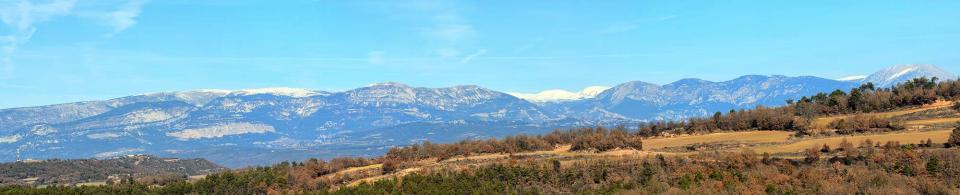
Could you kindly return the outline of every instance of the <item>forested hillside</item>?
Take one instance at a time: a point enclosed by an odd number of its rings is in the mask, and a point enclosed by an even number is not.
[[[29,161],[0,164],[0,185],[75,185],[81,183],[111,182],[125,182],[129,183],[138,182],[145,184],[163,184],[185,180],[188,176],[203,175],[219,172],[227,169],[203,159],[187,159],[159,158],[151,156],[130,156],[117,158],[100,160],[94,159],[62,160],[57,159],[40,161]]]

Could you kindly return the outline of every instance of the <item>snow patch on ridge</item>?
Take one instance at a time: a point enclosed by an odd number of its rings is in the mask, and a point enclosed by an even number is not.
[[[85,136],[89,138],[90,139],[111,139],[120,137],[121,135],[117,133],[105,132],[107,133],[101,133],[89,134]]]
[[[7,136],[0,136],[0,143],[6,144],[18,142],[22,137],[23,136],[17,135],[11,135]]]
[[[57,129],[47,125],[34,125],[30,132],[35,135],[42,136],[50,134],[58,132],[57,131]]]
[[[915,78],[924,77],[928,78],[937,77],[942,80],[955,78],[957,76],[933,65],[911,64],[905,64],[901,65],[896,65],[879,71],[871,75],[861,82],[871,82],[882,87],[887,87],[895,85],[902,82],[910,80]]]
[[[95,158],[99,158],[101,159],[105,158],[116,157],[126,155],[133,154],[145,151],[145,149],[141,148],[120,148],[115,150],[106,152],[98,153],[94,155]]]
[[[855,76],[851,76],[843,77],[836,80],[843,81],[854,81],[866,79],[868,77],[865,75],[853,75]]]
[[[916,70],[918,68],[916,67],[911,67],[901,70],[895,74],[888,77],[886,80],[891,80],[901,76],[912,71]]]
[[[155,110],[141,110],[133,112],[123,116],[123,120],[130,124],[145,123],[155,122],[159,121],[163,121],[175,117],[163,111]]]
[[[301,97],[307,97],[324,94],[316,91],[306,89],[283,87],[277,87],[275,88],[269,88],[249,89],[239,90],[231,92],[230,95],[236,95],[240,96],[251,95],[267,94],[280,96]]]
[[[523,93],[509,92],[509,94],[518,98],[527,100],[535,102],[549,102],[566,101],[586,99],[595,97],[599,94],[611,87],[599,86],[592,86],[584,89],[578,92],[572,92],[560,89],[548,90],[533,94],[531,93]]]
[[[212,138],[218,138],[231,135],[235,135],[253,133],[258,133],[275,132],[274,127],[264,124],[242,123],[229,123],[231,124],[226,124],[199,128],[187,129],[180,131],[167,133],[166,135],[177,138],[181,140]]]

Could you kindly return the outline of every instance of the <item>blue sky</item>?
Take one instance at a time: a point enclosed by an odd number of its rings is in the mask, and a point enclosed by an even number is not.
[[[284,86],[334,91],[347,90],[376,82],[395,81],[423,87],[441,87],[472,83],[499,91],[534,92],[549,89],[577,90],[592,85],[611,85],[636,80],[665,84],[685,77],[721,81],[748,74],[810,75],[831,78],[866,74],[894,64],[934,64],[955,73],[960,71],[960,1],[498,1],[359,1],[139,0],[123,1],[101,0],[48,0],[44,1],[0,0],[0,108],[18,107],[110,98],[150,92],[198,89],[236,89]]]

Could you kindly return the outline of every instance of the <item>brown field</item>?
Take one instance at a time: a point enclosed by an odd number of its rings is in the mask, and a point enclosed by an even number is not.
[[[695,135],[665,138],[655,138],[643,140],[643,146],[645,150],[652,150],[673,147],[685,146],[691,144],[704,143],[727,142],[752,143],[776,143],[785,142],[794,134],[793,132],[779,131],[753,131],[749,132],[713,133],[715,134]]]
[[[872,140],[874,143],[881,142],[881,144],[891,141],[898,141],[902,144],[917,144],[930,138],[935,143],[942,143],[946,142],[951,130],[943,130],[916,132],[907,132],[867,135],[843,136],[809,139],[783,145],[777,145],[763,146],[752,148],[756,152],[761,153],[765,152],[773,154],[780,153],[787,153],[800,152],[806,149],[817,147],[818,148],[825,144],[835,148],[845,139],[857,146],[862,142],[868,139]]]
[[[598,153],[586,152],[571,152],[569,145],[559,146],[553,150],[528,152],[513,154],[486,154],[453,158],[441,161],[431,160],[426,160],[416,163],[420,165],[401,170],[391,174],[373,176],[350,182],[346,186],[354,186],[364,182],[374,182],[382,179],[400,177],[409,174],[432,169],[485,164],[497,162],[502,162],[515,156],[523,156],[546,159],[560,159],[565,166],[574,162],[597,158],[641,158],[657,154],[669,156],[698,154],[700,152],[663,152],[651,150],[701,143],[730,142],[747,143],[765,143],[764,145],[748,147],[742,147],[760,153],[766,152],[773,154],[798,152],[825,144],[835,147],[845,138],[856,146],[867,138],[877,142],[898,141],[902,144],[918,143],[929,138],[936,143],[945,143],[951,130],[941,130],[917,132],[919,131],[882,134],[828,137],[797,140],[790,140],[794,132],[778,131],[760,131],[721,133],[664,138],[657,138],[644,140],[644,151],[621,149]],[[364,170],[379,169],[383,165],[378,164],[369,166],[353,168],[341,171],[335,174],[342,174]]]
[[[904,115],[923,111],[941,108],[949,107],[953,105],[953,101],[938,101],[935,103],[926,105],[916,108],[907,109],[887,112],[873,113],[867,113],[862,115],[881,118],[890,118]],[[830,122],[841,119],[846,119],[855,115],[847,114],[849,115],[842,115],[827,117],[818,118],[814,120],[813,124],[814,128],[819,129],[826,129]]]
[[[207,175],[190,175],[192,176],[188,176],[188,181],[192,181],[190,182],[197,181],[203,179],[207,177]]]
[[[401,170],[391,174],[374,176],[375,177],[370,177],[358,180],[351,182],[345,186],[356,186],[362,183],[373,183],[380,180],[385,179],[399,177],[397,178],[402,177],[408,174],[420,171],[422,169],[419,167],[413,167],[415,168],[410,168]]]
[[[342,170],[343,171],[338,171],[341,173],[350,173],[364,171],[374,169],[382,169],[382,164],[372,164],[374,165],[370,165],[361,167],[354,167]]]
[[[903,124],[910,125],[926,125],[939,124],[952,123],[956,123],[960,122],[960,118],[936,118],[934,119],[915,120],[906,122]]]
[[[700,152],[664,152],[651,150],[702,143],[728,142],[757,144],[764,143],[763,145],[742,147],[759,153],[782,154],[793,154],[810,148],[819,147],[826,144],[836,148],[845,139],[857,146],[863,141],[869,139],[875,142],[898,141],[902,144],[916,144],[929,139],[936,143],[943,143],[947,141],[949,134],[952,130],[946,129],[931,131],[917,131],[880,134],[827,137],[796,140],[790,139],[794,132],[778,131],[760,131],[721,133],[664,138],[656,138],[644,140],[644,151],[621,149],[598,153],[586,152],[571,152],[569,145],[559,146],[553,150],[528,152],[512,154],[484,154],[465,157],[457,157],[441,161],[431,160],[426,160],[416,163],[420,165],[401,170],[391,174],[373,176],[351,182],[346,186],[354,186],[364,182],[374,182],[382,179],[400,177],[412,173],[451,166],[456,167],[461,167],[499,162],[518,156],[523,156],[546,159],[550,158],[559,159],[566,165],[576,161],[581,161],[596,158],[641,158],[657,154],[669,156],[698,154]],[[368,170],[380,169],[382,165],[376,164],[367,166],[347,169],[334,174],[340,174]]]
[[[399,177],[412,173],[421,172],[438,169],[464,169],[478,165],[504,162],[516,158],[539,159],[558,159],[565,166],[570,166],[573,162],[586,161],[597,158],[641,158],[653,155],[664,155],[669,156],[698,154],[703,151],[677,152],[662,151],[666,148],[681,147],[696,144],[724,143],[741,144],[738,148],[733,149],[727,148],[721,151],[730,151],[751,150],[758,153],[780,154],[790,156],[811,148],[819,148],[825,144],[835,148],[845,139],[857,146],[862,142],[869,139],[876,143],[885,143],[889,141],[895,141],[901,144],[917,144],[928,139],[939,145],[946,142],[952,130],[941,127],[936,127],[941,129],[926,131],[921,131],[915,128],[905,131],[877,134],[804,138],[793,138],[794,132],[782,131],[765,131],[731,132],[696,135],[684,135],[672,137],[664,137],[652,138],[643,140],[644,151],[621,149],[597,153],[591,152],[572,152],[569,145],[559,146],[552,150],[527,152],[511,154],[482,154],[463,157],[456,157],[440,161],[433,159],[418,161],[415,165],[390,174],[382,175],[374,175],[361,179],[348,182],[348,186],[358,185],[363,182],[373,182],[381,179]],[[871,116],[887,118],[901,116],[913,113],[951,106],[952,102],[943,101],[917,108],[886,112],[865,114]],[[916,120],[904,121],[907,126],[926,126],[960,122],[960,118],[956,117],[949,118],[928,118]],[[383,165],[378,164],[347,169],[333,174],[347,174],[355,172],[366,172],[381,169]],[[826,126],[831,121],[853,116],[852,115],[817,118],[814,124]],[[707,149],[707,151],[716,151],[722,149]]]

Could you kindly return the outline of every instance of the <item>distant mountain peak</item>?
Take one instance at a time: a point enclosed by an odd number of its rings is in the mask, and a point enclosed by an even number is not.
[[[786,77],[784,76],[774,75],[770,76],[762,75],[744,75],[733,79],[734,81],[741,80],[762,80],[767,79],[773,77]]]
[[[937,77],[941,79],[956,79],[957,76],[934,65],[918,64],[902,64],[889,67],[881,70],[865,78],[862,82],[871,82],[882,87],[889,87],[908,80],[921,77],[926,77],[928,78]]]
[[[673,85],[677,86],[688,85],[697,85],[705,83],[712,83],[711,81],[695,78],[684,78],[671,83],[666,85]]]
[[[513,96],[530,101],[535,102],[552,102],[563,101],[578,100],[596,97],[597,95],[610,88],[605,86],[589,86],[578,92],[573,92],[565,90],[559,89],[555,89],[542,91],[538,93],[517,93],[515,92],[507,93]]]

